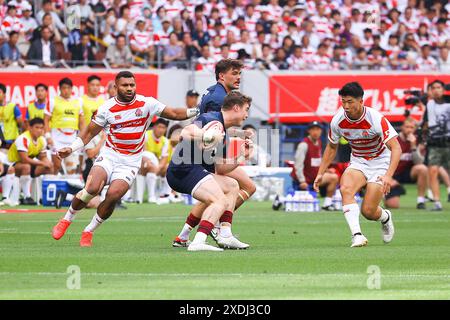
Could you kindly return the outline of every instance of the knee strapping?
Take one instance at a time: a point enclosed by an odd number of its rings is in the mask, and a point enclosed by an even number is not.
[[[83,202],[87,204],[88,204],[91,199],[95,197],[95,195],[93,195],[89,194],[84,188],[79,192],[77,193],[76,197]]]
[[[250,198],[250,197],[249,193],[245,190],[241,189],[238,194],[240,198],[244,201],[245,201]],[[243,192],[244,194],[244,195],[242,194]]]

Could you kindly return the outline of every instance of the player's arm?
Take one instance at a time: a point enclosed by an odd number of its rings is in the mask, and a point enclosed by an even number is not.
[[[166,106],[162,111],[160,115],[164,118],[172,120],[183,120],[191,118],[196,116],[200,113],[198,108],[178,108]]]
[[[329,142],[326,147],[323,156],[321,164],[316,178],[315,177],[314,186],[314,190],[319,193],[319,186],[321,182],[323,175],[331,164],[337,154],[338,144],[336,144]]]
[[[103,128],[104,127],[100,126],[93,121],[91,121],[88,127],[79,134],[79,135],[71,145],[70,147],[65,147],[58,151],[58,153],[59,157],[64,158],[68,157],[70,154],[81,149],[88,143],[92,140],[92,138],[99,134]]]
[[[308,185],[307,187],[306,179],[303,172],[304,168],[304,163],[308,149],[308,147],[307,143],[303,142],[301,142],[298,146],[296,151],[295,158],[295,169],[297,178],[300,184],[301,189],[307,189]]]
[[[38,159],[34,159],[29,157],[28,152],[22,151],[18,151],[19,156],[20,160],[20,163],[33,165],[36,166],[43,166],[47,167],[49,165],[43,161]]]
[[[390,163],[385,175],[378,178],[383,184],[383,193],[387,195],[390,191],[390,187],[392,183],[392,178],[396,170],[399,163],[402,152],[401,147],[396,137],[389,139],[385,144],[390,149],[391,153]]]
[[[14,115],[19,128],[21,131],[25,131],[26,127],[25,128],[25,123],[22,118],[22,114],[19,107],[16,105],[14,109]]]
[[[204,131],[203,129],[194,124],[191,124],[182,129],[182,130],[180,134],[180,140],[185,140],[202,141],[203,137]]]

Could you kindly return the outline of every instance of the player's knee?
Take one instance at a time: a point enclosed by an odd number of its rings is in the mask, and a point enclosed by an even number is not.
[[[330,175],[330,179],[331,183],[336,184],[337,184],[339,180],[339,176],[335,173],[331,173]]]
[[[424,165],[419,165],[418,168],[418,174],[424,176],[428,175],[428,168]]]
[[[429,174],[433,176],[437,176],[439,172],[439,167],[437,166],[433,166],[429,167]]]
[[[92,198],[94,198],[96,195],[96,193],[92,193],[87,191],[87,190],[83,188],[82,190],[77,193],[76,197],[81,201],[84,203],[88,204]]]
[[[29,175],[31,171],[31,165],[27,163],[21,165],[21,171],[22,175]]]
[[[351,186],[346,183],[344,183],[340,185],[340,191],[342,196],[352,196],[353,191],[351,187]]]
[[[367,217],[368,216],[372,216],[376,213],[378,206],[378,205],[369,204],[367,203],[363,203],[361,207],[361,211],[363,215]]]
[[[234,179],[229,179],[228,184],[227,182],[227,187],[229,192],[235,193],[239,192],[240,187],[239,186],[238,182]]]
[[[240,188],[243,192],[244,190],[247,195],[249,199],[256,191],[256,185],[250,179],[249,183],[246,184]]]

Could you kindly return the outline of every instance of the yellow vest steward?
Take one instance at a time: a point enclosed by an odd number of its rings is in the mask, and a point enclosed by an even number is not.
[[[163,148],[166,143],[168,143],[168,139],[164,136],[160,137],[159,142],[155,141],[154,137],[153,136],[153,130],[148,130],[147,133],[147,141],[145,146],[145,150],[151,152],[156,155],[157,159],[161,159]]]
[[[173,148],[171,143],[170,142],[169,140],[168,151],[168,158],[167,162],[170,163],[173,153]]]
[[[90,122],[93,114],[104,102],[104,99],[101,97],[96,98],[98,99],[93,99],[89,97],[85,94],[82,98],[82,103],[83,111],[85,119],[85,123],[87,126]]]
[[[3,122],[3,132],[4,138],[6,141],[15,140],[19,135],[19,129],[14,113],[14,111],[16,104],[12,103],[9,103],[5,106],[0,106],[0,122]]]
[[[68,101],[59,96],[54,98],[54,105],[50,123],[50,128],[55,129],[68,129],[79,130],[79,116],[81,107],[79,99],[72,99]]]
[[[35,158],[44,150],[45,146],[45,139],[43,136],[39,137],[36,144],[34,143],[30,132],[26,131],[18,137],[14,143],[13,143],[8,151],[8,160],[11,162],[19,162],[20,158],[16,143],[20,139],[24,139],[23,144],[28,147],[28,156],[31,158]]]
[[[39,118],[44,119],[44,114],[45,108],[41,109],[38,109],[35,104],[35,102],[31,102],[28,106],[28,113],[29,119],[27,120],[31,120],[35,118]]]

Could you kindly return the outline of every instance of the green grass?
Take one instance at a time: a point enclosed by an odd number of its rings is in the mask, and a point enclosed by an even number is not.
[[[92,209],[80,214],[62,240],[54,241],[49,232],[61,214],[0,214],[0,299],[450,299],[450,203],[444,203],[444,212],[419,211],[415,209],[415,191],[408,187],[408,195],[402,198],[402,209],[393,211],[396,233],[393,243],[386,245],[382,244],[380,225],[361,218],[363,232],[369,240],[369,246],[364,248],[350,248],[349,230],[341,213],[289,213],[272,211],[269,203],[249,203],[235,215],[233,230],[242,240],[251,243],[251,248],[245,251],[205,252],[188,252],[184,249],[172,248],[171,241],[183,224],[189,207],[182,205],[130,205],[128,210],[116,211],[113,216],[96,231],[93,248],[80,248],[78,243],[81,231],[95,213]],[[66,283],[69,276],[67,269],[72,264],[81,268],[81,290],[68,290]],[[377,266],[381,272],[381,289],[368,289],[368,266]]]

